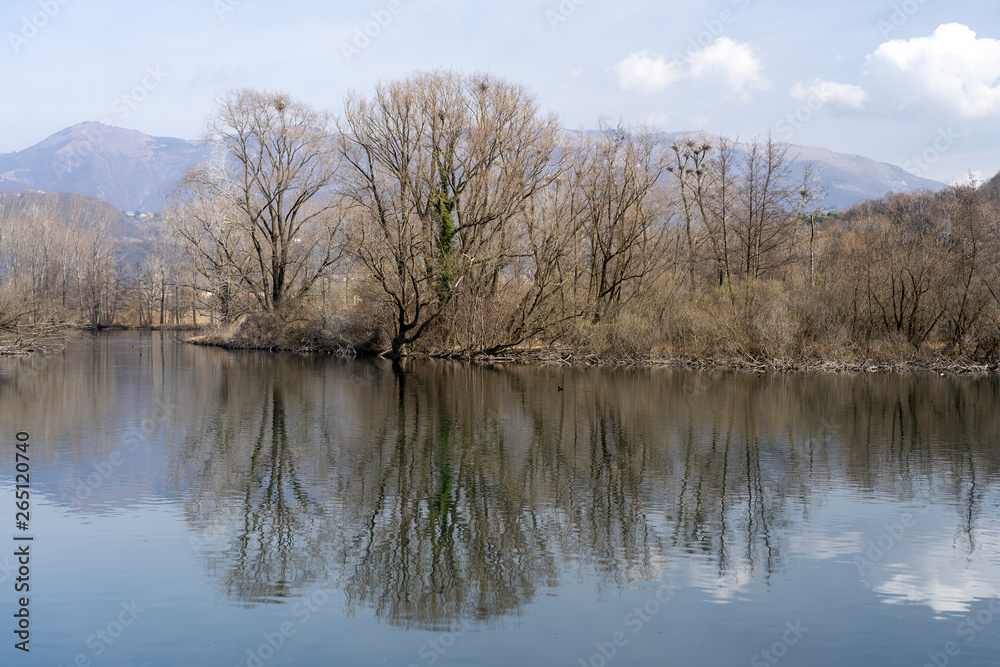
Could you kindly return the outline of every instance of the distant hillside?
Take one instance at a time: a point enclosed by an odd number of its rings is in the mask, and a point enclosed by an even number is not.
[[[987,200],[996,201],[1000,201],[1000,172],[999,172],[981,186],[980,191]]]
[[[112,127],[94,122],[87,122],[62,130],[32,147],[14,153],[0,154],[0,186],[14,190],[33,189],[49,192],[65,191],[89,195],[109,202],[118,209],[157,212],[162,210],[166,195],[179,182],[190,167],[209,155],[209,148],[204,143],[173,138],[151,137],[140,132]]]
[[[788,156],[795,159],[793,171],[797,177],[801,177],[807,165],[812,165],[814,174],[827,190],[828,196],[822,203],[822,207],[831,210],[844,210],[857,203],[868,200],[880,198],[892,192],[913,192],[925,190],[937,191],[947,187],[944,183],[915,176],[897,166],[856,155],[838,153],[828,149],[788,144]],[[700,132],[680,132],[665,135],[670,142],[690,136],[706,137],[717,142],[718,136]]]
[[[89,122],[62,130],[32,147],[11,154],[0,154],[0,188],[77,192],[108,201],[121,211],[160,212],[163,208],[166,196],[190,168],[211,154],[211,148],[203,142],[149,136],[140,132]],[[917,177],[898,167],[860,156],[837,153],[827,149],[789,145],[789,155],[796,158],[796,172],[799,176],[809,163],[830,194],[822,205],[829,210],[840,210],[865,200],[879,198],[891,192],[910,192],[927,189],[936,191],[946,186],[942,183]],[[668,142],[694,135],[717,139],[712,134],[680,132],[664,135]]]

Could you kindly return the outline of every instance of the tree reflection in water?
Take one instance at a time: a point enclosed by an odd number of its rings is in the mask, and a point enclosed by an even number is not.
[[[592,573],[607,587],[654,579],[682,567],[690,583],[721,592],[768,579],[784,565],[790,538],[834,488],[853,487],[856,493],[913,499],[941,493],[964,503],[958,526],[973,551],[982,486],[998,482],[998,458],[984,434],[1000,432],[1000,417],[977,401],[995,400],[996,382],[983,379],[949,387],[930,377],[705,376],[692,397],[690,373],[466,366],[418,361],[404,370],[375,362],[345,362],[249,354],[213,356],[187,400],[198,406],[172,467],[175,481],[187,489],[189,521],[200,536],[208,566],[230,599],[246,604],[279,601],[320,582],[343,590],[349,608],[370,607],[382,619],[407,627],[445,628],[464,621],[483,622],[518,613],[545,588]]]

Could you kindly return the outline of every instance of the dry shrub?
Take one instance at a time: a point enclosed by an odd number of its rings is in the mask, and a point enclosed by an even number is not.
[[[1000,350],[1000,315],[995,307],[989,307],[965,346],[966,350],[973,350],[972,354],[978,358],[995,358]]]
[[[802,276],[786,280],[762,280],[734,283],[732,291],[724,287],[672,291],[621,307],[596,324],[582,318],[574,321],[568,343],[577,350],[611,358],[640,358],[652,356],[680,356],[704,358],[758,360],[823,360],[845,362],[867,359],[882,361],[913,358],[915,352],[904,336],[875,330],[870,346],[866,335],[861,341],[852,325],[851,299],[842,285],[808,285]],[[970,343],[979,346],[984,357],[1000,348],[1000,327],[998,323],[993,331]]]
[[[26,323],[30,317],[31,307],[26,297],[18,295],[11,286],[0,286],[0,331],[9,332],[14,332]]]
[[[565,337],[567,316],[556,297],[557,293],[549,287],[536,288],[529,280],[515,278],[504,281],[495,291],[485,289],[478,293],[460,293],[454,296],[413,348],[431,354],[470,357],[500,354],[514,348],[529,348],[552,343]]]
[[[350,343],[357,353],[365,355],[378,355],[390,349],[393,326],[391,311],[379,296],[379,292],[374,284],[368,281],[359,281],[350,296],[351,304],[339,313],[327,315],[328,327],[339,332],[342,338]]]
[[[695,292],[676,291],[666,295],[659,303],[633,304],[596,324],[579,321],[575,326],[572,342],[600,355],[675,355],[705,357],[782,358],[849,357],[848,333],[842,313],[833,305],[835,301],[825,288],[796,289],[777,281],[756,281],[734,286],[733,298],[724,287]]]
[[[40,351],[51,351],[61,347],[64,325],[58,322],[52,313],[40,310],[28,297],[17,293],[11,285],[0,286],[0,354],[19,354]]]
[[[916,353],[913,346],[902,332],[894,331],[889,331],[873,337],[870,347],[862,356],[873,361],[883,361],[888,362],[913,359]]]
[[[794,314],[780,287],[771,283],[753,283],[740,286],[733,300],[726,289],[719,288],[697,294],[686,303],[677,305],[671,310],[670,317],[675,323],[670,337],[674,353],[698,356],[735,356],[749,358],[786,356],[796,346],[797,334]]]
[[[665,336],[656,313],[651,311],[624,310],[597,323],[583,319],[577,320],[573,328],[570,342],[573,347],[579,347],[591,353],[612,358],[637,358],[665,352]]]
[[[328,352],[378,354],[386,348],[388,339],[377,308],[358,306],[339,314],[330,314],[300,301],[285,305],[273,312],[244,314],[232,322],[223,324],[210,334],[190,339],[192,343],[242,349],[288,350],[302,352]]]

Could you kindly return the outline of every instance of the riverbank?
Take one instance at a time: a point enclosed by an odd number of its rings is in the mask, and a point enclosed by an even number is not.
[[[55,351],[61,348],[66,327],[59,324],[42,323],[40,324],[29,324],[0,329],[0,356],[18,356]]]
[[[91,327],[87,326],[76,327],[78,330],[88,332],[113,331],[159,331],[196,332],[205,331],[208,327],[204,325],[181,324],[179,325],[138,325],[116,324],[117,325]]]
[[[96,327],[60,323],[56,324],[42,324],[22,325],[15,328],[0,330],[0,356],[24,356],[38,353],[45,354],[59,351],[64,347],[67,335],[73,332],[88,334],[113,331],[135,331],[188,333],[205,331],[206,327],[189,325],[117,325]]]
[[[211,346],[229,349],[240,349],[305,353],[339,354],[345,356],[378,356],[381,348],[373,333],[358,330],[337,319],[318,319],[310,317],[282,317],[272,314],[255,314],[241,316],[232,322],[215,328],[201,335],[188,338],[186,342],[196,345]]]
[[[932,356],[891,359],[842,359],[728,356],[662,355],[652,354],[601,354],[567,348],[524,348],[511,350],[499,355],[432,354],[421,352],[410,353],[409,358],[438,358],[478,364],[572,365],[576,366],[685,368],[693,370],[715,370],[756,373],[933,373],[941,375],[1000,373],[1000,360],[984,360],[961,357]],[[364,357],[380,357],[380,350],[371,332],[354,332],[354,342],[344,331],[332,336],[314,323],[283,323],[280,328],[271,327],[265,318],[244,316],[231,324],[206,334],[189,338],[185,342],[196,345],[238,349]]]
[[[830,373],[933,373],[944,375],[1000,373],[1000,361],[988,361],[965,358],[940,358],[883,360],[864,359],[846,360],[770,358],[753,358],[733,356],[711,357],[644,355],[600,355],[577,352],[531,351],[526,350],[495,357],[470,357],[465,360],[480,363],[517,363],[547,365],[578,365],[612,367],[649,367],[682,368],[705,371],[715,370],[758,373],[797,373],[801,372]]]

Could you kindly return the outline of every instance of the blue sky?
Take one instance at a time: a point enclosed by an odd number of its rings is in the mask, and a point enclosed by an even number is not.
[[[586,0],[509,0],[503,3],[430,0],[381,0],[350,2],[235,0],[183,0],[166,3],[84,0],[4,0],[0,19],[1,153],[22,149],[69,125],[94,119],[160,136],[199,137],[218,95],[228,88],[245,86],[284,91],[315,106],[336,112],[349,88],[367,94],[378,80],[402,77],[417,69],[485,70],[531,89],[543,110],[556,112],[568,128],[593,128],[601,116],[632,122],[647,122],[667,131],[702,130],[747,139],[772,133],[777,139],[864,155],[896,164],[922,176],[950,181],[973,171],[987,178],[1000,170],[1000,12],[993,0],[881,0],[804,3],[781,0],[729,0],[674,2]]]

